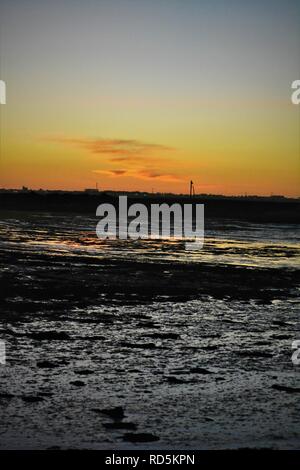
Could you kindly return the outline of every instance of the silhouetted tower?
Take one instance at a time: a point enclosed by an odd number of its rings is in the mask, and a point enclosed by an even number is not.
[[[190,184],[190,197],[193,198],[191,197],[195,196],[195,190],[193,181],[191,179]]]

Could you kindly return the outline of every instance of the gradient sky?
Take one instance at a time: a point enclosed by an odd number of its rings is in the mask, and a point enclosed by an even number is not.
[[[57,189],[81,189],[95,186],[96,181],[104,189],[187,192],[190,178],[194,181],[197,193],[300,195],[300,106],[291,105],[291,83],[300,77],[300,0],[183,0],[0,0],[0,78],[7,82],[7,104],[1,106],[1,138],[0,187],[22,187]]]

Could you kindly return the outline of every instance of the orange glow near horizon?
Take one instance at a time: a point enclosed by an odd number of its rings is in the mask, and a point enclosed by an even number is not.
[[[83,190],[98,185],[100,189],[157,192],[188,193],[190,180],[194,180],[196,193],[235,195],[266,195],[277,194],[293,197],[300,197],[300,107],[291,103],[291,82],[298,78],[299,40],[298,5],[291,5],[269,12],[256,0],[247,6],[230,0],[226,2],[188,2],[189,6],[179,6],[179,2],[126,2],[119,0],[92,2],[48,2],[28,0],[34,9],[26,8],[26,2],[10,2],[4,0],[1,12],[1,74],[7,85],[7,105],[1,105],[1,129],[0,188],[15,188]]]
[[[297,129],[295,125],[298,121],[295,108],[285,110],[290,125],[281,130],[281,122],[274,121],[274,110],[269,113],[264,109],[264,128],[253,110],[236,113],[230,109],[214,115],[210,110],[204,119],[201,109],[196,115],[186,115],[186,128],[181,134],[177,132],[178,124],[170,114],[169,127],[163,122],[150,121],[150,116],[146,115],[144,129],[140,118],[136,123],[138,139],[128,131],[121,134],[121,129],[131,128],[131,122],[119,122],[113,135],[122,137],[85,137],[80,131],[80,121],[69,137],[57,132],[64,127],[60,121],[56,132],[47,135],[41,128],[33,132],[34,126],[28,121],[23,129],[16,129],[15,119],[6,108],[2,114],[7,133],[2,132],[0,185],[5,188],[19,188],[23,185],[33,189],[54,189],[81,190],[97,186],[104,190],[188,193],[190,179],[194,180],[197,193],[236,195],[252,194],[261,195],[280,194],[291,197],[299,197],[299,169]]]

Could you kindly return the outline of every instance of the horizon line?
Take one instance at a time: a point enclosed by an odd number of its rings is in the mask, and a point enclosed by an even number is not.
[[[97,188],[71,189],[43,189],[45,188],[34,189],[24,186],[21,188],[0,188],[0,192],[16,192],[20,193],[41,192],[49,192],[81,193],[85,194],[94,195],[104,193],[115,193],[119,194],[123,193],[130,194],[142,194],[152,196],[156,195],[160,195],[183,196],[190,197],[190,194],[188,192],[184,193],[162,192],[159,191],[157,192],[152,191],[152,192],[140,190],[127,190],[105,189],[102,190]],[[245,194],[232,194],[228,195],[220,193],[197,193],[192,197],[209,197],[232,198],[252,198],[287,199],[291,199],[295,200],[300,199],[300,195],[298,196],[289,196],[281,194],[272,194],[267,195],[251,194],[243,193]]]

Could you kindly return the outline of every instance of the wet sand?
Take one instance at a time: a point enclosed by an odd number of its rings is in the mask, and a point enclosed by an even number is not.
[[[291,342],[299,337],[299,270],[289,267],[265,267],[179,261],[153,257],[149,259],[134,252],[121,257],[92,252],[77,252],[77,244],[71,244],[69,250],[46,249],[43,245],[31,244],[32,234],[25,240],[10,228],[9,243],[1,243],[1,305],[0,338],[6,340],[7,364],[0,367],[0,448],[120,449],[125,448],[184,449],[269,448],[292,449],[299,448],[300,429],[299,368],[291,363]],[[286,246],[285,258],[293,257],[292,250]]]

